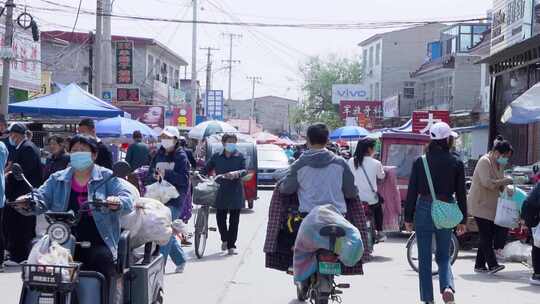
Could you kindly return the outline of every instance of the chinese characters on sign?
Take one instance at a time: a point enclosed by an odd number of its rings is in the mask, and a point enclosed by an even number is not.
[[[224,120],[223,105],[223,90],[209,90],[206,99],[206,112],[208,120]]]
[[[117,72],[116,79],[117,84],[133,84],[133,41],[120,41],[116,43],[116,62]]]
[[[358,125],[367,129],[373,129],[377,127],[380,122],[383,115],[383,106],[382,101],[340,101],[340,115],[343,120],[345,120],[350,117],[355,117],[358,121]]]
[[[138,88],[117,88],[117,92],[116,96],[118,102],[127,102],[140,103],[139,90]]]
[[[439,122],[443,122],[450,123],[450,117],[448,111],[416,111],[413,112],[412,123],[413,133],[418,133],[423,134],[427,134],[432,125]]]

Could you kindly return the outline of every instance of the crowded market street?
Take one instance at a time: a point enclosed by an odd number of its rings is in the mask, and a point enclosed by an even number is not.
[[[165,279],[165,303],[244,304],[289,304],[300,303],[295,300],[295,291],[291,276],[264,267],[264,259],[263,246],[266,227],[267,211],[271,196],[271,191],[260,191],[260,199],[256,202],[254,211],[243,211],[239,235],[238,255],[230,257],[219,252],[219,237],[217,232],[211,233],[208,242],[207,253],[201,261],[196,258],[191,248],[186,249],[190,259],[183,274],[175,274],[171,261],[169,261]],[[405,252],[406,235],[393,235],[387,241],[375,247],[374,260],[365,266],[365,276],[341,277],[336,281],[351,283],[351,289],[344,290],[343,303],[416,303],[417,293],[417,274],[413,272],[407,264]],[[456,299],[468,304],[504,304],[509,303],[536,304],[540,295],[540,289],[529,284],[530,271],[521,264],[506,264],[508,269],[494,276],[473,273],[475,252],[460,252],[460,256],[454,267],[457,290]],[[13,268],[0,275],[0,293],[2,297],[1,303],[17,303],[21,285],[20,272]],[[215,226],[215,220],[212,213],[211,226]]]

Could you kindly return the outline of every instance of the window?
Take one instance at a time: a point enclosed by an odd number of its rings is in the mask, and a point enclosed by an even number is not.
[[[415,88],[413,87],[405,87],[403,93],[404,98],[409,99],[414,99],[415,97]]]
[[[375,82],[375,86],[374,99],[376,100],[380,100],[380,85],[378,81],[376,84]]]
[[[460,50],[461,52],[465,52],[469,51],[470,48],[472,48],[472,44],[471,35],[466,35],[462,34],[461,36],[460,34]]]
[[[363,67],[366,68],[367,66],[368,57],[367,53],[368,55],[368,51],[365,47],[363,50],[363,54],[362,58],[363,62]]]
[[[369,49],[369,67],[372,68],[374,64],[374,49],[372,45]]]
[[[369,89],[369,100],[373,100],[374,93],[374,89],[373,84],[370,84]]]
[[[161,74],[161,61],[160,59],[156,59],[153,71],[155,75],[155,79],[159,81],[162,79]]]
[[[174,88],[179,89],[179,70],[177,69],[175,69],[174,74]]]
[[[152,55],[148,55],[147,71],[147,75],[151,75],[155,72],[153,72],[154,66],[154,57]]]
[[[375,65],[378,66],[380,64],[381,58],[381,45],[380,43],[376,45],[375,61]]]
[[[168,83],[168,79],[167,78],[168,74],[167,69],[167,65],[166,63],[162,63],[161,70],[161,77],[162,77],[161,81],[166,84]]]
[[[168,71],[168,81],[169,79],[168,83],[170,87],[173,87],[174,85],[174,79],[173,77],[174,71],[171,66]]]

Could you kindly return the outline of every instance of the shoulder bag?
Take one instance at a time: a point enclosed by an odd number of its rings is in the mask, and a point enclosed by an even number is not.
[[[434,188],[432,178],[426,156],[425,154],[422,159],[427,179],[433,202],[432,203],[432,218],[436,228],[439,229],[452,229],[456,227],[463,219],[463,215],[457,203],[447,202],[442,201],[437,199]]]
[[[365,169],[361,164],[360,167],[362,170],[370,187],[371,191],[374,193],[376,200],[377,198],[377,203],[373,204],[374,205],[379,204],[383,204],[384,202],[384,198],[376,191],[375,190]]]

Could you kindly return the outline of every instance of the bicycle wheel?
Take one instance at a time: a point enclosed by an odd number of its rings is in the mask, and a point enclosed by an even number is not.
[[[206,244],[208,236],[208,225],[209,207],[205,206],[201,206],[197,212],[197,217],[195,223],[195,232],[194,239],[195,253],[197,258],[201,259],[204,255],[205,250],[206,248]]]
[[[408,242],[407,247],[407,259],[410,266],[414,271],[419,272],[418,246],[416,234],[413,234]],[[457,259],[459,250],[459,242],[455,234],[452,234],[450,245],[450,260],[452,266]],[[437,275],[439,271],[438,266],[436,262],[436,243],[434,239],[432,242],[432,274]]]

